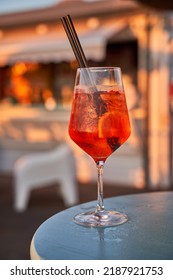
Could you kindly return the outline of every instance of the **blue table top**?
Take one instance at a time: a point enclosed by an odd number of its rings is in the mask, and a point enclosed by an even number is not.
[[[105,199],[105,208],[115,210],[126,213],[129,219],[126,223],[115,227],[101,228],[91,228],[85,227],[75,224],[72,220],[74,216],[80,212],[84,212],[95,209],[96,201],[86,203],[70,208],[55,215],[48,219],[39,227],[34,236],[33,241],[34,249],[40,259],[53,260],[95,260],[104,259],[117,260],[144,259],[155,260],[160,259],[173,260],[173,192],[155,192],[149,193],[121,196]],[[32,251],[31,256],[32,259]]]

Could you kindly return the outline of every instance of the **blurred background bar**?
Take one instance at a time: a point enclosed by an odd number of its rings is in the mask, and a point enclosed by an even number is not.
[[[87,59],[89,66],[118,66],[122,68],[123,78],[132,127],[132,133],[127,143],[117,150],[107,161],[104,172],[105,196],[111,196],[138,192],[171,190],[173,186],[173,40],[173,9],[171,1],[164,1],[164,5],[159,5],[158,1],[106,0],[32,0],[28,2],[20,0],[0,0],[0,120],[0,205],[3,230],[1,231],[3,243],[9,248],[3,246],[0,254],[0,258],[27,258],[28,246],[34,230],[46,217],[66,207],[61,195],[55,196],[57,185],[50,182],[50,186],[33,191],[29,200],[27,208],[23,213],[18,213],[14,208],[14,167],[17,161],[22,160],[25,155],[51,152],[61,143],[66,144],[71,150],[74,156],[76,165],[76,179],[78,188],[79,202],[95,199],[96,187],[96,174],[95,165],[90,158],[71,141],[68,135],[68,123],[72,99],[75,74],[78,66],[60,19],[69,13],[72,18]],[[12,250],[14,245],[10,245],[11,232],[16,235],[16,240],[20,241],[21,233],[25,240],[20,252],[19,248]],[[20,230],[12,230],[16,224]]]

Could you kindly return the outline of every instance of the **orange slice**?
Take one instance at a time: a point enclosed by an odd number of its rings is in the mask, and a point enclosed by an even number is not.
[[[106,138],[110,137],[115,136],[116,132],[119,127],[118,114],[114,112],[106,112],[104,115],[103,114],[99,120],[98,126],[99,136],[101,138]]]
[[[101,117],[98,124],[98,129],[99,137],[102,138],[110,138],[112,137],[119,138],[119,141],[123,143],[129,136],[130,134],[130,128],[129,119],[127,114],[123,114],[122,112],[117,110],[118,111],[112,112],[107,112],[103,115]]]

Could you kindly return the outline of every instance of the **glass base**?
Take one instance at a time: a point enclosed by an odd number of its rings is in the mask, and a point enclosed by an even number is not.
[[[103,210],[105,211],[93,212],[88,212],[79,214],[74,217],[74,222],[80,225],[88,227],[111,227],[119,225],[124,223],[128,221],[128,217],[125,214],[114,211],[107,211]]]

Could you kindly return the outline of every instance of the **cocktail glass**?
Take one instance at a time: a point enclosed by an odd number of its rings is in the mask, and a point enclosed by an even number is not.
[[[74,217],[74,221],[78,224],[85,226],[96,227],[106,227],[115,226],[124,223],[128,220],[127,215],[113,210],[105,210],[103,196],[103,169],[106,159],[126,141],[130,134],[130,125],[128,112],[122,80],[121,69],[117,67],[91,67],[89,68],[79,68],[77,69],[71,115],[69,125],[69,134],[72,140],[89,155],[96,163],[98,175],[98,190],[97,205],[95,211],[88,212],[79,214]]]

